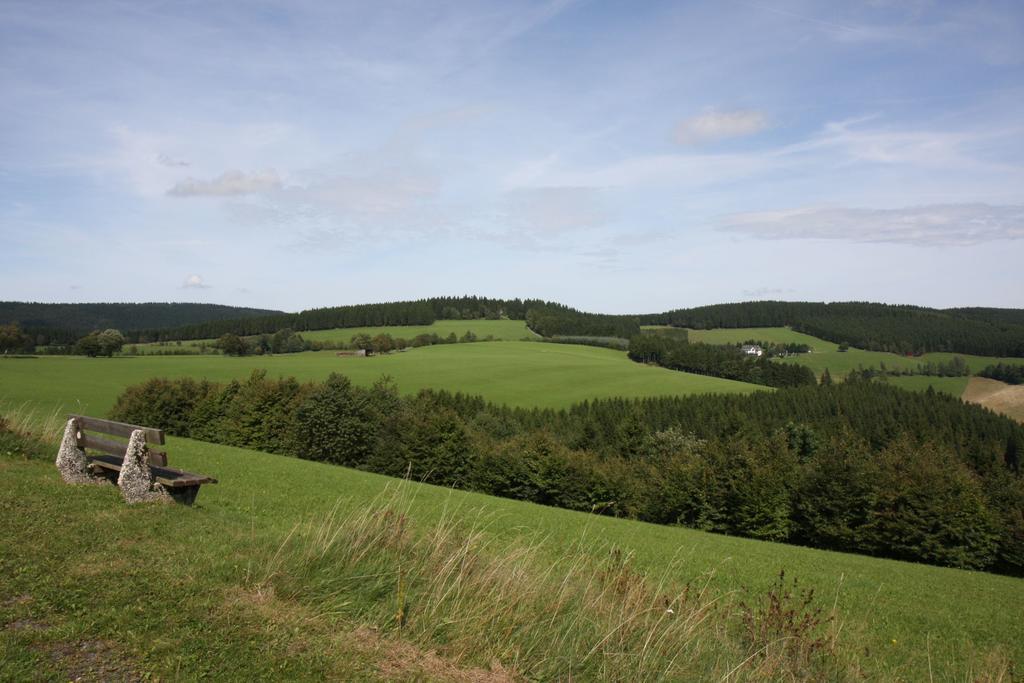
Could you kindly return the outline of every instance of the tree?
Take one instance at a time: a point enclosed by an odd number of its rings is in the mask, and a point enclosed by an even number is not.
[[[21,351],[31,352],[34,346],[33,339],[28,335],[23,333],[17,323],[13,323],[6,325],[0,325],[0,353],[18,352]]]
[[[270,340],[270,351],[275,354],[300,352],[304,349],[304,345],[302,337],[289,328],[285,328],[276,332]]]
[[[820,384],[824,386],[829,386],[833,384],[833,380],[829,371],[827,367],[822,374],[820,380]]]
[[[101,351],[101,355],[111,357],[113,353],[121,350],[125,342],[125,338],[119,330],[113,329],[107,329],[97,335]]]
[[[101,347],[96,333],[92,333],[76,341],[74,352],[79,355],[84,355],[90,357],[96,357],[100,355]]]
[[[848,342],[844,341],[838,344],[838,351],[841,352],[847,352],[849,349],[850,345]]]
[[[238,356],[246,356],[249,350],[249,346],[246,341],[237,335],[230,333],[226,333],[218,339],[216,345],[225,355]]]
[[[381,333],[372,338],[370,347],[374,353],[386,353],[394,349],[394,341],[390,335]]]
[[[374,438],[378,427],[366,391],[353,387],[349,379],[343,375],[332,373],[324,383],[307,396],[295,413],[295,431],[294,444],[296,455],[302,458],[322,461],[351,466],[363,464],[373,452]]]
[[[78,340],[75,346],[75,353],[92,357],[102,356],[111,357],[116,351],[120,351],[125,341],[124,337],[120,331],[113,329],[108,329],[101,332],[93,332]]]

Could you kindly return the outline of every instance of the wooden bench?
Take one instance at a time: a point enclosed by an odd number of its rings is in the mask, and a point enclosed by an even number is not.
[[[76,437],[78,448],[100,451],[100,454],[86,452],[90,468],[94,474],[108,478],[116,484],[127,448],[127,442],[112,440],[109,436],[129,438],[134,430],[143,430],[148,447],[152,444],[162,445],[166,442],[163,430],[79,415],[68,415],[69,419],[74,420],[76,425]],[[167,452],[149,447],[149,466],[156,482],[164,486],[176,501],[189,505],[193,503],[202,484],[217,483],[215,478],[167,467]]]

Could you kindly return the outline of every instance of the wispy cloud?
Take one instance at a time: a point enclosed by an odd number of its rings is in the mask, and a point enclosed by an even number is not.
[[[755,299],[761,299],[767,297],[777,296],[781,297],[794,292],[795,290],[791,288],[769,287],[757,287],[759,288],[747,289],[742,290],[742,296],[749,297]]]
[[[170,167],[172,168],[187,167],[191,165],[189,162],[173,158],[163,153],[157,154],[157,162],[164,166]]]
[[[168,195],[179,197],[224,197],[260,193],[282,188],[282,183],[277,173],[272,170],[257,172],[248,174],[238,170],[230,170],[213,179],[209,180],[198,180],[190,177],[177,183],[167,191]]]
[[[673,138],[680,145],[697,145],[725,139],[747,136],[761,131],[768,127],[768,119],[762,112],[751,110],[720,111],[709,110],[697,116],[683,120],[676,126]]]
[[[734,214],[723,219],[719,226],[720,230],[762,239],[819,239],[857,242],[898,243],[925,246],[963,246],[998,240],[1024,239],[1024,206],[1017,205],[997,206],[977,203],[936,205],[890,209],[836,208],[805,207],[778,211]]]
[[[206,289],[210,288],[210,285],[206,284],[202,276],[198,274],[189,274],[185,279],[182,285],[182,288],[187,289]]]

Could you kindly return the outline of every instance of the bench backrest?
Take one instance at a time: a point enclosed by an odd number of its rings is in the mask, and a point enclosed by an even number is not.
[[[68,415],[69,419],[74,420],[77,426],[77,440],[79,448],[90,448],[111,455],[124,457],[127,447],[127,442],[117,441],[97,435],[97,433],[113,436],[129,438],[134,430],[142,430],[145,434],[147,444],[150,448],[149,457],[149,465],[163,467],[167,466],[167,455],[165,451],[152,449],[152,444],[163,445],[165,441],[163,430],[123,423],[80,415]]]

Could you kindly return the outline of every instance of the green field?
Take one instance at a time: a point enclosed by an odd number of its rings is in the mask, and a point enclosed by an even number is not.
[[[914,357],[902,356],[892,353],[868,351],[852,348],[845,352],[831,351],[819,353],[801,354],[784,359],[785,362],[793,362],[805,365],[818,374],[828,368],[833,377],[841,377],[858,368],[880,367],[883,363],[890,370],[900,369],[911,370],[922,364],[929,362],[939,363],[948,362],[958,355],[966,361],[972,373],[978,372],[987,366],[998,362],[1017,364],[1024,364],[1024,358],[1001,358],[949,353],[928,353]]]
[[[362,600],[383,601],[385,613],[394,598],[334,587],[343,609],[325,614],[312,587],[292,599],[257,590],[265,565],[298,522],[323,519],[337,503],[341,514],[367,506],[393,479],[343,468],[172,437],[167,446],[172,465],[216,476],[221,483],[202,487],[197,506],[124,506],[113,487],[70,487],[61,483],[52,463],[0,452],[3,514],[0,518],[0,621],[16,626],[0,630],[0,679],[50,678],[67,660],[51,653],[68,652],[68,643],[110,643],[106,658],[161,679],[231,678],[346,679],[391,678],[374,668],[381,652],[357,648]],[[410,483],[409,522],[424,530],[445,515],[474,521],[497,546],[527,543],[553,561],[575,546],[602,557],[613,546],[633,555],[637,569],[660,575],[669,569],[670,582],[704,587],[703,599],[719,601],[719,617],[744,598],[743,588],[764,592],[781,569],[805,588],[813,587],[825,610],[837,607],[838,650],[856,661],[867,679],[923,680],[932,671],[942,680],[971,679],[996,663],[981,660],[990,651],[1000,652],[1024,666],[1024,581],[1015,578],[869,558],[595,516]]]
[[[339,357],[329,351],[267,356],[229,357],[214,355],[93,358],[60,356],[0,360],[0,400],[12,405],[27,402],[46,410],[54,408],[104,416],[124,387],[152,377],[191,377],[222,381],[245,378],[255,369],[265,369],[270,376],[293,376],[301,380],[322,380],[332,372],[342,373],[358,384],[369,385],[385,374],[394,378],[403,392],[412,393],[424,388],[437,388],[481,395],[494,402],[516,406],[565,407],[588,398],[621,396],[630,397],[703,393],[743,393],[764,388],[719,378],[683,373],[631,362],[623,352],[601,348],[528,342],[483,342],[470,344],[440,345],[373,357]]]
[[[771,327],[767,328],[720,328],[704,330],[688,329],[689,341],[722,345],[743,343],[748,340],[753,340],[783,344],[795,343],[808,345],[816,352],[834,351],[839,347],[835,344],[809,335],[798,332],[786,327]]]
[[[919,365],[929,362],[946,363],[958,356],[966,361],[973,374],[992,364],[1005,363],[1024,364],[1024,358],[1003,358],[951,353],[929,353],[915,357],[901,356],[893,353],[870,351],[852,348],[844,352],[838,351],[838,345],[785,327],[767,327],[763,328],[719,328],[707,330],[688,330],[689,341],[713,344],[734,344],[753,339],[767,342],[807,344],[813,349],[812,353],[795,355],[781,360],[808,366],[819,376],[826,368],[834,378],[842,378],[853,370],[872,367],[879,368],[883,363],[889,370],[913,370]],[[936,389],[942,386],[945,391],[952,393],[956,383],[939,381],[936,385]],[[916,379],[903,382],[907,388],[917,388],[924,380]],[[961,393],[966,384],[965,380],[959,383]],[[921,389],[927,388],[925,383]]]
[[[537,337],[522,320],[439,320],[430,325],[398,326],[382,326],[326,329],[300,332],[302,338],[313,341],[329,341],[338,344],[348,344],[355,335],[366,334],[372,337],[381,334],[388,334],[395,338],[410,340],[421,334],[435,334],[441,337],[447,337],[453,333],[460,338],[469,330],[482,340],[490,336],[495,340],[514,341]],[[211,345],[217,340],[211,339],[197,339],[178,342],[159,342],[129,345],[139,354],[151,354],[174,349],[194,349],[201,344]]]
[[[889,384],[911,391],[925,391],[930,387],[936,391],[959,397],[965,392],[970,377],[939,377],[915,375],[911,376],[888,377],[885,381]]]
[[[388,334],[395,338],[410,340],[421,334],[435,334],[442,338],[454,333],[459,339],[469,330],[482,340],[491,335],[495,340],[514,341],[538,337],[535,333],[528,329],[524,320],[439,320],[430,325],[412,326],[390,326],[347,328],[339,328],[302,332],[301,335],[306,339],[318,341],[350,342],[353,336],[360,334],[366,334],[372,337],[381,334]]]

